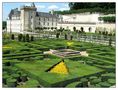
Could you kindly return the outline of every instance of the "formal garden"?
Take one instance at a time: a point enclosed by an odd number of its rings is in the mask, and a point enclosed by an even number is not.
[[[48,38],[46,37],[42,38],[42,37],[38,38],[32,35],[15,34],[11,34],[9,38],[7,34],[3,40],[3,47],[2,45],[3,53],[3,79],[2,77],[3,83],[3,87],[7,88],[8,87],[27,88],[48,87],[63,87],[67,88],[82,87],[98,88],[102,87],[103,88],[108,87],[115,86],[116,82],[115,68],[116,66],[115,49],[114,45],[113,47],[110,40],[107,45],[102,44],[93,42],[86,42],[83,40],[78,41],[73,39],[75,37],[69,37],[68,39],[68,36],[64,34],[64,38],[60,38],[59,34],[57,33],[55,37],[56,38]],[[55,54],[46,53],[44,53],[51,50],[55,51],[57,52],[52,52]],[[82,55],[78,53],[81,52],[85,52],[89,55]],[[55,55],[58,54],[62,56]]]

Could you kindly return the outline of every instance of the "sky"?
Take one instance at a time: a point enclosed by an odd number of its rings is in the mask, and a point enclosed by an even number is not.
[[[44,12],[48,12],[52,10],[61,10],[61,11],[65,10],[69,10],[69,7],[67,2],[62,2],[64,3],[58,2],[54,3],[52,2],[51,2],[47,3],[49,2],[37,3],[35,1],[35,6],[37,7],[37,11]],[[3,3],[2,4],[3,9],[2,7],[3,11],[2,10],[3,14],[2,17],[3,15],[3,20],[4,22],[7,18],[9,13],[10,13],[11,9],[17,8],[20,9],[20,7],[24,5],[29,6],[32,4],[30,2],[26,3],[16,2],[17,3],[8,2],[10,3],[6,2],[5,2]]]

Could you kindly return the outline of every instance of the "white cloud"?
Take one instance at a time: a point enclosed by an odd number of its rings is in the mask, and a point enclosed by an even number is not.
[[[64,11],[65,10],[69,10],[69,8],[65,7],[64,8],[60,8],[59,10]]]
[[[31,4],[25,4],[25,6],[31,6]]]
[[[58,6],[54,5],[52,5],[47,8],[49,9],[53,9],[51,10],[58,9]]]
[[[69,7],[68,4],[63,5],[66,7]]]
[[[36,5],[36,7],[40,9],[45,8],[45,6],[43,5]]]

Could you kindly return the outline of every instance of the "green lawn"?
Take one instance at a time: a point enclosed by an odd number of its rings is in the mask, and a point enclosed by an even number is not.
[[[53,65],[61,61],[61,58],[56,56],[50,55],[49,54],[46,58],[43,53],[44,51],[48,51],[49,49],[53,49],[66,48],[68,40],[56,39],[41,39],[31,42],[24,42],[12,41],[5,44],[3,41],[3,47],[13,47],[11,48],[3,48],[3,68],[4,68],[7,62],[11,62],[13,66],[11,67],[17,67],[17,68],[22,70],[25,73],[29,75],[27,76],[34,80],[38,80],[39,84],[40,84],[45,87],[61,86],[62,85],[63,87],[63,84],[69,84],[71,85],[66,87],[72,87],[79,82],[79,79],[86,76],[88,79],[92,76],[96,76],[98,72],[99,73],[103,72],[106,73],[112,73],[112,71],[115,75],[115,49],[116,48],[92,43],[82,42],[72,41],[73,43],[73,45],[69,48],[80,51],[85,50],[89,53],[89,56],[88,57],[84,57],[79,55],[74,56],[70,56],[66,58],[64,60],[69,70],[69,74],[65,75],[63,74],[59,74],[47,72],[45,71],[48,69]],[[25,84],[24,87],[28,87],[27,85],[29,85],[29,81],[28,84]],[[85,63],[86,64],[82,64],[81,61],[84,61]],[[7,72],[6,68],[3,72]],[[100,75],[96,77],[102,77],[100,73]],[[16,86],[19,87],[23,87],[23,86]],[[109,82],[106,80],[107,84]],[[74,83],[72,84],[72,86],[70,82]],[[111,78],[107,78],[109,79],[113,79]],[[114,79],[115,81],[115,78],[112,78]]]
[[[35,62],[30,63],[32,62],[23,62],[16,64],[16,66],[24,70],[25,71],[26,71],[31,74],[39,78],[39,82],[40,80],[41,79],[46,82],[50,84],[50,85],[53,84],[57,83],[58,82],[67,80],[77,78],[79,79],[79,77],[92,74],[99,72],[102,72],[103,70],[96,67],[82,64],[79,62],[72,61],[68,60],[65,60],[65,62],[69,70],[69,74],[68,75],[58,74],[48,72],[44,72],[53,65],[60,61],[60,59],[55,59],[57,60],[53,59],[48,60],[46,61],[47,60],[40,61],[42,60],[38,60]]]

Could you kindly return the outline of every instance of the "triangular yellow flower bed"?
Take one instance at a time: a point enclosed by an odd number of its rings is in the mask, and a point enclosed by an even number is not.
[[[64,60],[61,61],[51,67],[48,71],[48,72],[55,73],[64,74],[68,74],[69,72],[67,67],[64,61]]]

